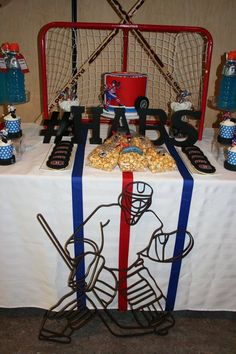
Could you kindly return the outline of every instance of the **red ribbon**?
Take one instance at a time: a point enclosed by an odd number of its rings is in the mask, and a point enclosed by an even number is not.
[[[121,209],[120,225],[119,253],[119,278],[118,301],[118,307],[120,311],[127,311],[127,283],[126,270],[128,267],[129,245],[130,237],[130,226],[127,222],[127,202],[126,205],[126,213]],[[133,172],[123,172],[122,179],[123,177],[122,184],[122,193],[128,184],[133,182]],[[131,184],[129,192],[132,193],[132,186]],[[122,208],[123,201],[121,201],[121,208]],[[130,215],[128,212],[128,219]],[[131,208],[131,203],[129,207]]]

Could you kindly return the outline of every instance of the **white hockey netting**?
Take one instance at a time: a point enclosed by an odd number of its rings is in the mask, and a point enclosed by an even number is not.
[[[80,74],[76,81],[77,96],[81,105],[86,106],[96,106],[102,104],[103,74],[109,72],[122,71],[126,64],[126,71],[144,73],[148,75],[147,95],[151,108],[160,108],[168,113],[171,102],[176,100],[177,93],[174,87],[155,63],[147,50],[136,37],[133,30],[128,31],[127,63],[124,63],[125,57],[124,52],[123,29],[118,29],[116,35],[113,35],[114,31],[105,29],[89,29],[79,28],[78,22],[78,28],[62,27],[50,27],[44,34],[41,52],[45,47],[45,64],[42,68],[42,79],[47,89],[47,93],[43,92],[43,98],[47,103],[49,111],[57,109],[55,101],[61,91],[74,84],[72,71],[75,66]],[[206,66],[206,60],[208,41],[202,33],[185,31],[177,32],[149,31],[145,30],[142,35],[159,58],[182,90],[188,90],[191,94],[191,99],[194,109],[201,109],[204,78],[207,71]],[[109,35],[111,38],[108,44],[97,54],[97,48],[102,46]],[[96,52],[96,59],[92,56]]]

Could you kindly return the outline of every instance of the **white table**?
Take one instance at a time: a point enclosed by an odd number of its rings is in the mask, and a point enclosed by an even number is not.
[[[43,162],[53,144],[43,144],[39,132],[41,127],[35,124],[22,124],[24,136],[23,142],[24,152],[14,165],[0,166],[1,206],[0,220],[1,225],[0,272],[0,307],[34,307],[47,308],[52,306],[68,291],[67,282],[69,270],[43,230],[36,217],[37,213],[42,213],[60,241],[64,245],[65,241],[73,232],[71,176],[72,166],[64,171],[47,170]],[[187,228],[194,237],[195,243],[193,250],[182,262],[178,288],[175,304],[175,310],[187,309],[192,310],[225,310],[236,311],[236,240],[235,236],[236,224],[235,212],[236,188],[236,173],[223,169],[223,158],[221,154],[216,161],[216,153],[211,151],[214,130],[205,128],[203,140],[198,144],[217,168],[215,175],[204,175],[194,174],[194,185],[189,219]],[[183,180],[178,171],[155,174],[146,171],[134,173],[133,178],[150,184],[154,191],[152,208],[162,220],[166,231],[176,230]],[[116,202],[122,186],[122,174],[117,166],[113,172],[105,172],[89,167],[85,158],[83,174],[83,213],[85,218],[100,204],[107,204]],[[133,256],[138,249],[147,245],[149,233],[154,225],[140,222],[138,230],[133,230],[131,236],[130,255]],[[165,294],[168,284],[171,265],[154,263],[151,267],[158,284]],[[118,254],[115,228],[111,238],[106,238],[105,256],[115,260]],[[92,236],[97,220],[84,227],[86,235]],[[86,144],[85,157],[93,149],[94,145]],[[116,216],[111,213],[111,218]]]

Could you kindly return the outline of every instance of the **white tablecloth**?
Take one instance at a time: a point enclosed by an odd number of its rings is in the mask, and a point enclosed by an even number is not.
[[[1,206],[0,220],[1,225],[0,272],[0,307],[35,307],[48,308],[55,304],[69,289],[67,285],[69,270],[50,241],[36,218],[37,213],[43,214],[62,245],[73,232],[73,227],[71,178],[72,166],[64,171],[49,170],[45,168],[44,162],[53,144],[42,144],[43,138],[39,136],[40,126],[33,124],[24,124],[22,127],[24,136],[23,143],[24,154],[18,157],[15,164],[8,166],[0,166]],[[216,173],[212,175],[193,174],[194,186],[187,230],[193,235],[195,243],[193,250],[182,262],[175,307],[176,310],[184,309],[195,310],[236,310],[236,240],[235,236],[236,220],[234,211],[236,191],[236,173],[224,169],[222,151],[218,157],[217,152],[212,146],[214,131],[210,129],[205,129],[203,140],[198,144],[216,167]],[[150,184],[154,191],[152,208],[162,220],[166,231],[173,231],[177,227],[183,180],[178,171],[155,174],[146,171],[134,173],[134,180],[144,181]],[[83,176],[83,213],[85,219],[99,204],[107,204],[116,202],[122,187],[122,175],[118,167],[112,173],[96,170],[88,166],[85,158]],[[151,222],[143,221],[138,224],[138,230],[132,229],[131,234],[129,260],[131,263],[136,252],[147,245],[151,230],[155,229]],[[109,225],[104,252],[107,262],[111,261],[116,262],[118,251],[116,232],[118,226],[115,214],[109,209],[110,216],[116,226]],[[169,279],[171,264],[153,263],[150,268],[160,288],[166,295]],[[93,238],[99,217],[86,225],[84,231],[86,236]],[[94,145],[86,144],[85,157],[93,149]]]

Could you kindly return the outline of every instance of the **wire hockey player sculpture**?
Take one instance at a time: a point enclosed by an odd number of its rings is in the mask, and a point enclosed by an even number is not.
[[[171,313],[165,310],[166,298],[145,263],[146,260],[162,263],[170,263],[183,258],[190,252],[194,244],[193,237],[188,231],[184,230],[186,237],[186,244],[182,252],[174,258],[167,249],[168,241],[177,234],[178,230],[171,232],[164,232],[162,222],[155,212],[151,209],[153,190],[151,186],[144,182],[138,181],[128,184],[118,198],[117,203],[107,204],[98,206],[77,229],[67,241],[64,249],[42,215],[38,213],[37,218],[69,268],[70,272],[68,281],[71,291],[65,295],[50,309],[45,313],[39,335],[39,339],[65,343],[70,343],[73,332],[79,329],[97,314],[108,329],[113,335],[124,337],[142,335],[153,333],[159,335],[166,335],[175,322]],[[109,260],[104,257],[103,252],[106,241],[106,229],[111,221],[108,216],[112,214],[112,208],[120,208],[124,214],[126,223],[133,227],[148,214],[155,219],[154,230],[146,247],[135,254],[134,261],[125,269],[120,269],[109,264]],[[119,292],[126,297],[129,309],[129,320],[127,324],[120,320],[120,313],[109,310]],[[97,215],[100,220],[96,242],[92,239],[80,235],[81,229]],[[78,256],[71,256],[70,249],[83,244],[84,252]],[[87,267],[83,275],[78,278],[77,273],[86,261]],[[127,287],[122,286],[122,282],[127,282]],[[123,316],[128,315],[124,311]],[[89,304],[89,309],[85,303]]]

